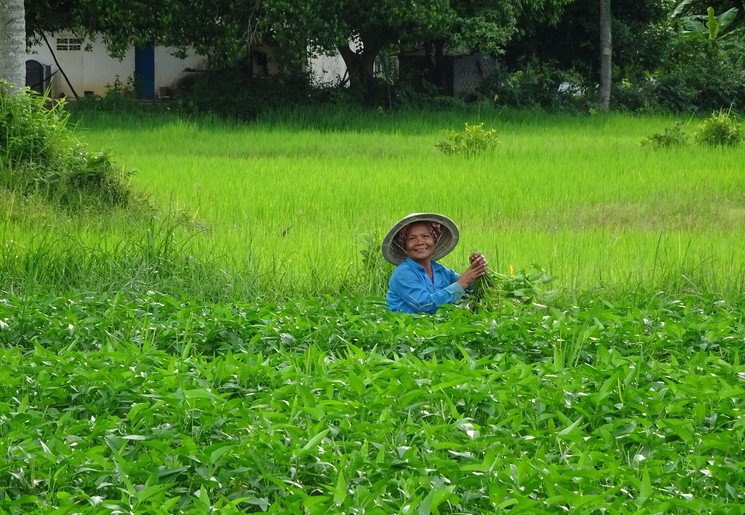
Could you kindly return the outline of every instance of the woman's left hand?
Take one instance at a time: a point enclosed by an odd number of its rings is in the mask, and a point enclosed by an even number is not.
[[[481,253],[479,252],[473,252],[469,257],[469,262],[472,264],[477,260],[480,258],[483,259],[485,259]]]

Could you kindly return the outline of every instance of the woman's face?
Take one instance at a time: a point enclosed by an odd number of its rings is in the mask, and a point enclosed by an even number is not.
[[[435,249],[435,240],[431,228],[425,223],[417,222],[409,225],[406,232],[405,247],[404,249],[409,257],[418,263],[422,263],[431,259]]]

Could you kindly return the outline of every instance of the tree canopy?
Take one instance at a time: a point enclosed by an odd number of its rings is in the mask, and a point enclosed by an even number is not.
[[[501,68],[480,91],[490,98],[513,99],[520,104],[525,97],[554,94],[558,85],[570,80],[591,92],[600,79],[600,2],[596,0],[419,0],[410,3],[397,0],[256,0],[162,0],[155,5],[148,0],[113,2],[109,0],[36,0],[26,4],[27,35],[32,39],[64,30],[101,39],[113,57],[121,57],[130,47],[156,43],[185,51],[188,47],[205,57],[213,70],[234,72],[242,81],[250,68],[244,65],[259,44],[279,48],[280,65],[293,79],[312,53],[340,54],[345,62],[350,88],[372,93],[374,63],[381,54],[389,56],[415,51],[423,54],[415,69],[424,73],[427,81],[446,90],[447,51],[500,56]],[[613,85],[624,95],[636,95],[625,105],[640,106],[671,103],[677,109],[698,106],[706,96],[728,104],[740,96],[745,27],[744,0],[642,0],[610,2],[610,23]],[[702,59],[713,73],[699,73]],[[713,93],[702,94],[715,82]],[[711,18],[717,23],[711,30]],[[709,41],[714,34],[716,45]]]
[[[67,30],[83,35],[102,38],[112,56],[121,58],[129,47],[152,43],[181,48],[192,47],[200,54],[214,62],[234,60],[245,56],[245,49],[260,39],[262,35],[258,31],[260,0],[228,0],[216,1],[194,0],[186,3],[176,0],[162,0],[156,4],[146,0],[131,0],[127,2],[112,2],[108,0],[37,0],[27,10],[27,33],[32,37],[38,37],[42,32],[51,33]]]
[[[498,54],[523,24],[551,23],[559,19],[564,7],[573,0],[424,0],[417,2],[401,2],[397,0],[311,0],[300,2],[293,0],[196,0],[186,3],[179,0],[163,0],[157,4],[157,14],[151,1],[113,2],[106,0],[40,0],[31,4],[26,17],[30,36],[67,29],[78,33],[95,34],[102,38],[113,56],[122,56],[129,46],[156,43],[182,48],[192,47],[214,65],[232,63],[243,59],[257,43],[273,43],[300,59],[311,51],[326,53],[340,52],[346,63],[352,84],[362,83],[372,75],[374,58],[384,49],[395,51],[434,42],[462,50]]]
[[[383,50],[398,51],[420,47],[427,43],[447,45],[465,52],[478,51],[489,54],[498,54],[517,31],[522,16],[539,17],[545,22],[556,20],[569,0],[424,0],[420,2],[401,2],[397,0],[313,0],[301,3],[288,0],[277,0],[271,3],[277,8],[268,13],[267,23],[277,41],[296,45],[307,41],[311,50],[327,53],[339,51],[346,63],[352,84],[363,83],[372,76],[374,58]]]

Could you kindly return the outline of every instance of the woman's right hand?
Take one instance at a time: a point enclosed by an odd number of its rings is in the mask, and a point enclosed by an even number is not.
[[[485,274],[488,267],[488,263],[484,256],[480,253],[476,252],[469,257],[470,265],[466,271],[461,274],[457,282],[465,289],[471,286],[477,279]]]

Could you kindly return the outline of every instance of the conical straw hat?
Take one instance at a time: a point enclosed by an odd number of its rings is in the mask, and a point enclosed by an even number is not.
[[[436,261],[442,258],[451,252],[457,245],[459,238],[459,231],[455,223],[449,218],[443,215],[434,213],[414,213],[405,217],[396,223],[390,230],[384,238],[382,244],[382,252],[385,259],[395,265],[398,265],[408,257],[404,249],[400,247],[396,241],[397,234],[408,225],[417,222],[427,221],[432,222],[439,223],[443,230],[437,242],[433,253],[432,260]]]

